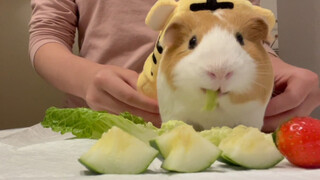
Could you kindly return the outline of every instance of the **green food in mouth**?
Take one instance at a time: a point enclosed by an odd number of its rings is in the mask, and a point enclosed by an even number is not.
[[[214,111],[217,105],[217,103],[218,91],[214,91],[212,90],[206,89],[206,104],[203,108],[204,111]]]

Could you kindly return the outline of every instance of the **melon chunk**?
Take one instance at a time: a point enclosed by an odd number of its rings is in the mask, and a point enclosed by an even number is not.
[[[163,134],[150,142],[151,144],[159,150],[161,155],[164,159],[161,167],[169,171],[182,172],[198,172],[206,169],[212,165],[220,155],[220,150],[213,144],[208,140],[204,138],[195,131],[191,126],[187,125],[181,125],[168,132]]]
[[[153,148],[139,139],[129,134],[118,127],[114,126],[108,132],[104,133],[100,139],[91,148],[91,149],[80,157],[79,161],[90,170],[97,173],[106,174],[136,174],[144,172],[155,158],[158,154],[158,151]]]
[[[250,127],[238,126],[233,129],[231,133],[220,142],[219,147],[222,151],[221,157],[229,163],[239,165],[247,168],[254,169],[265,169],[270,168],[274,166],[280,162],[283,158],[283,157],[276,147],[273,141],[271,134],[266,134],[255,128]]]
[[[225,126],[221,127],[212,127],[211,129],[202,131],[200,133],[201,136],[209,140],[209,141],[217,146],[219,146],[220,143],[222,139],[226,137],[230,133],[232,132],[232,128]]]

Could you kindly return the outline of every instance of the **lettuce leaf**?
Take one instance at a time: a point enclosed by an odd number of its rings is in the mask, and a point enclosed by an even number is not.
[[[138,116],[136,116],[128,112],[124,112],[119,115],[135,123],[136,124],[148,124],[143,120],[144,119]]]
[[[121,115],[116,115],[108,113],[104,111],[94,111],[90,109],[86,108],[61,108],[51,107],[47,109],[44,119],[41,123],[43,127],[47,128],[51,128],[54,132],[60,132],[61,134],[70,133],[79,138],[84,138],[99,139],[104,132],[106,132],[114,126],[116,126],[138,138],[147,143],[150,140],[157,136],[157,128],[153,126],[150,122],[147,123],[143,121],[143,119],[126,112]]]

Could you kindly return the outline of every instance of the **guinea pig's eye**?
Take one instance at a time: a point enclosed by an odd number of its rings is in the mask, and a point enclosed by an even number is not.
[[[194,36],[190,39],[189,44],[189,49],[194,49],[195,48],[197,44],[197,40],[196,36]]]
[[[238,32],[237,34],[236,32],[236,38],[240,45],[243,46],[244,44],[244,40],[242,35]]]

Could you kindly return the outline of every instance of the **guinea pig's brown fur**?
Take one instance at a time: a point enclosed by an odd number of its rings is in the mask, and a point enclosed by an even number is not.
[[[242,94],[238,94],[230,92],[229,96],[232,103],[239,104],[254,100],[259,100],[264,103],[268,101],[273,87],[273,72],[270,60],[263,46],[263,41],[267,40],[268,34],[268,26],[261,17],[251,12],[242,12],[235,10],[223,10],[226,12],[218,15],[210,15],[212,11],[186,12],[177,17],[174,17],[165,30],[162,44],[164,45],[165,49],[162,59],[161,70],[165,75],[169,84],[173,90],[176,88],[173,82],[173,76],[172,71],[176,64],[184,57],[189,55],[193,50],[188,49],[188,42],[193,35],[197,35],[198,41],[200,43],[204,35],[215,26],[219,26],[224,29],[225,29],[234,34],[238,32],[242,34],[244,42],[244,46],[241,47],[254,59],[257,66],[257,74],[255,82],[250,90]],[[264,82],[267,86],[257,83],[259,82]],[[231,13],[227,13],[227,11],[234,11]]]

